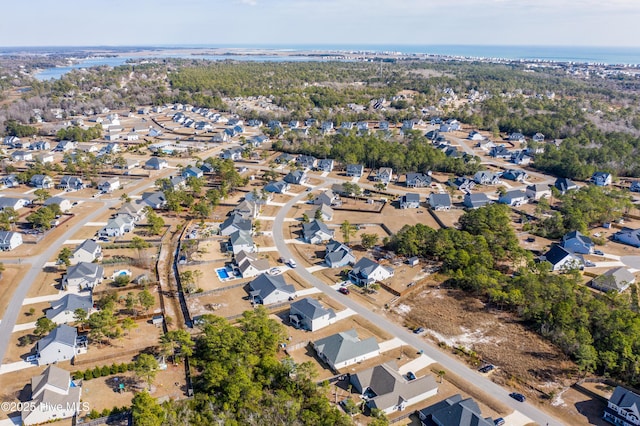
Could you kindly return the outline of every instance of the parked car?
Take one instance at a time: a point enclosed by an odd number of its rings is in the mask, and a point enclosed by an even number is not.
[[[520,402],[524,402],[526,401],[526,397],[523,394],[515,392],[513,392],[509,394],[510,397]]]
[[[408,381],[411,381],[416,379],[416,377],[414,373],[410,371],[406,373],[406,376]]]
[[[296,268],[297,266],[296,262],[292,259],[289,259],[287,262],[288,265],[292,268]]]
[[[351,293],[350,292],[349,288],[345,287],[340,287],[338,291],[342,293],[343,294],[347,295]]]
[[[495,369],[495,366],[491,364],[489,364],[484,366],[478,369],[482,373],[487,373]]]
[[[26,358],[26,362],[35,362],[37,360],[38,356],[39,355],[31,355]]]
[[[594,253],[595,255],[604,256],[604,252],[600,250],[595,250]]]
[[[494,420],[494,425],[497,426],[501,426],[505,424],[505,420],[501,417]]]
[[[426,330],[422,327],[419,327],[413,330],[414,334],[420,334],[424,332]]]

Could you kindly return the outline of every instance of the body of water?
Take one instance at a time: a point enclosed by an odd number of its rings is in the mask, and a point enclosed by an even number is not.
[[[163,58],[177,58],[210,60],[269,61],[273,62],[288,61],[319,61],[327,59],[311,56],[289,56],[246,54],[222,55],[193,55],[191,51],[182,54],[174,51],[179,49],[203,49],[222,48],[278,50],[289,52],[303,51],[307,52],[320,51],[347,52],[395,52],[405,54],[423,54],[455,57],[522,60],[532,60],[562,62],[640,65],[640,48],[620,47],[571,47],[549,46],[484,46],[462,45],[430,45],[426,46],[410,45],[297,45],[290,46],[278,45],[263,46],[249,45],[214,46],[210,45],[193,45],[191,46],[155,46],[143,55],[132,57],[125,54],[114,57],[99,57],[83,60],[73,65],[46,69],[36,75],[39,80],[57,79],[71,70],[103,65],[114,67],[125,64],[128,59]],[[156,49],[173,49],[172,54]]]

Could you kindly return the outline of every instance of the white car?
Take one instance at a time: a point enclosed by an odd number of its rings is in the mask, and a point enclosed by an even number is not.
[[[287,262],[288,265],[292,268],[296,268],[297,266],[296,262],[292,259],[289,259]]]

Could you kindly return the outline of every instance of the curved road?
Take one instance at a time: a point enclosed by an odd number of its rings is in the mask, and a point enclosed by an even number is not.
[[[309,272],[300,266],[295,270],[302,278],[332,299],[351,309],[369,321],[383,328],[406,343],[416,348],[451,372],[463,378],[487,394],[509,407],[518,411],[540,425],[557,426],[562,425],[562,422],[534,406],[527,403],[519,403],[508,396],[509,391],[494,383],[451,356],[447,355],[425,340],[401,327],[384,317],[363,307],[352,299],[336,291]],[[303,192],[290,200],[281,208],[275,218],[273,228],[273,236],[275,244],[281,256],[288,258],[294,258],[285,242],[283,234],[284,219],[293,205],[307,197],[308,192]],[[334,182],[326,179],[323,184],[315,187],[315,189],[323,188]]]

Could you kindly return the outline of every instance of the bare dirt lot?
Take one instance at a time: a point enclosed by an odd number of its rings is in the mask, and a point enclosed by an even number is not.
[[[0,280],[0,315],[3,315],[13,295],[15,289],[19,282],[30,267],[30,265],[17,265],[7,264]]]

